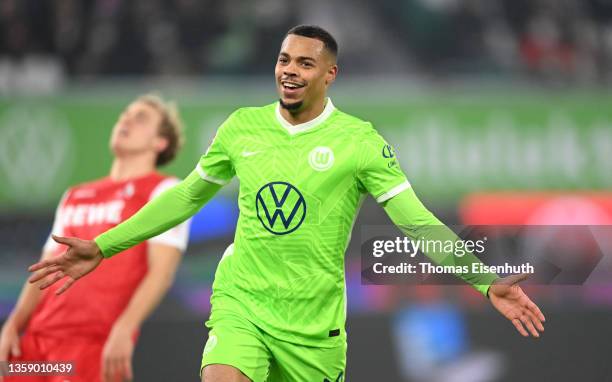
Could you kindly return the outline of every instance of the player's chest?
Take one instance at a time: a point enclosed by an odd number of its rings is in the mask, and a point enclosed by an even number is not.
[[[355,153],[350,143],[336,137],[330,137],[323,135],[299,136],[290,136],[286,134],[278,134],[269,138],[243,139],[237,144],[233,162],[242,187],[250,189],[259,188],[270,182],[284,182],[308,188],[313,186],[320,190],[347,180],[353,180],[356,161],[354,157]]]

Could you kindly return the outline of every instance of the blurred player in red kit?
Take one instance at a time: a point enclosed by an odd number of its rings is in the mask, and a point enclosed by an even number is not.
[[[48,377],[30,376],[4,377],[4,382],[109,382],[133,380],[132,356],[140,325],[158,304],[172,283],[175,273],[188,240],[188,221],[129,250],[123,255],[104,263],[100,270],[66,293],[58,296],[55,287],[42,291],[35,285],[26,282],[15,307],[3,327],[0,337],[0,361],[20,362],[33,361],[70,361],[76,363],[73,375]],[[52,234],[92,239],[131,216],[150,200],[179,181],[157,172],[157,168],[171,161],[179,150],[182,140],[181,123],[175,106],[154,95],[144,95],[132,102],[122,113],[113,129],[110,144],[114,159],[108,177],[70,188],[66,191],[57,209]],[[50,237],[44,247],[42,257],[46,258],[62,254],[65,248]]]

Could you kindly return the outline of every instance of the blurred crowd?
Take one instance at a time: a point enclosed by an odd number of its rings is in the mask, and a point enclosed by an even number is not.
[[[518,77],[531,81],[536,80],[557,83],[590,85],[612,80],[612,2],[605,0],[413,0],[397,2],[392,0],[384,0],[384,7],[377,7],[380,17],[385,17],[410,53],[415,55],[419,67],[438,75],[463,73],[468,74]]]
[[[412,75],[439,78],[456,75],[506,77],[557,83],[599,84],[612,79],[612,2],[600,0],[382,0],[375,2],[364,0],[341,0],[330,2],[319,0],[258,0],[252,1],[218,0],[1,0],[0,5],[0,88],[17,76],[32,83],[53,85],[63,78],[134,75],[186,75],[269,74],[275,59],[279,43],[287,29],[298,23],[315,23],[327,28],[339,38],[343,71],[352,74]]]

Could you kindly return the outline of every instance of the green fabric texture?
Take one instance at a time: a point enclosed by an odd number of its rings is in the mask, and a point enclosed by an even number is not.
[[[336,348],[346,341],[345,323],[346,313],[344,258],[352,226],[364,197],[369,193],[380,202],[389,198],[408,183],[396,160],[394,150],[376,131],[370,123],[340,111],[329,100],[320,116],[304,124],[291,125],[282,117],[279,103],[258,107],[242,108],[233,113],[219,128],[210,146],[199,162],[198,172],[202,178],[223,185],[236,176],[240,182],[238,202],[240,213],[232,248],[219,264],[214,278],[211,315],[207,325],[214,328],[224,315],[218,308],[226,305],[229,298],[236,302],[233,309],[251,320],[257,327],[283,341],[315,347]],[[340,331],[338,336],[328,335],[335,330]]]
[[[147,204],[133,216],[117,226],[101,234],[94,239],[105,258],[109,258],[120,252],[158,235],[183,222],[198,212],[206,202],[212,198],[222,186],[203,180],[194,169],[181,183],[166,191]]]
[[[461,240],[455,233],[436,218],[420,201],[413,189],[408,189],[382,204],[386,212],[395,225],[407,236],[412,240],[420,239],[440,241],[445,242],[450,241],[455,242]],[[460,257],[451,252],[430,251],[424,254],[437,265],[468,266],[471,270],[471,264],[482,262],[472,253],[467,253]],[[494,273],[462,273],[456,275],[488,298],[488,291],[490,286],[499,276]]]
[[[297,344],[280,340],[262,330],[252,323],[247,317],[235,313],[230,305],[222,317],[210,331],[202,356],[201,370],[208,365],[219,364],[230,365],[238,369],[254,382],[303,381],[344,381],[346,362],[346,341],[335,348],[314,347]]]

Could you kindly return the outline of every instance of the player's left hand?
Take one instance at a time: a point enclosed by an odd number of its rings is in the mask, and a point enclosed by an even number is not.
[[[530,333],[534,337],[539,338],[544,329],[543,322],[545,321],[545,317],[535,303],[532,302],[519,286],[518,283],[527,279],[528,274],[521,274],[517,275],[513,275],[498,279],[489,287],[489,298],[494,307],[504,316],[512,322],[521,335],[528,337]]]
[[[113,328],[105,344],[102,354],[101,377],[103,382],[131,381],[133,378],[132,363],[132,359],[134,348],[134,344],[132,340],[132,331],[117,322]]]

